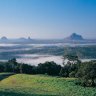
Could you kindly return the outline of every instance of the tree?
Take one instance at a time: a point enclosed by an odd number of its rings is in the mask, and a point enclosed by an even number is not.
[[[91,62],[86,62],[82,63],[79,69],[78,70],[77,74],[76,75],[79,79],[81,81],[81,85],[90,87],[93,86],[93,87],[96,86],[96,61],[89,61]]]
[[[12,66],[13,72],[17,72],[19,67],[18,68],[18,64],[16,58],[13,58],[8,61],[8,62],[10,66],[11,68]]]
[[[20,68],[19,66],[20,70],[20,73],[32,74],[36,74],[37,72],[37,68],[34,66],[26,64],[20,64]]]
[[[4,72],[4,67],[1,63],[0,66],[0,72]]]
[[[52,61],[53,62],[47,62],[38,64],[37,68],[38,72],[38,73],[42,74],[55,75],[59,75],[59,74],[61,67],[61,66],[56,64],[56,63]]]
[[[22,65],[23,66],[24,65],[20,64],[19,67],[20,72],[22,75],[23,71]]]
[[[81,63],[81,62],[78,58],[78,56],[74,55],[65,55],[64,58],[65,58],[69,61],[67,62],[70,62],[70,64],[74,64]]]
[[[74,56],[74,55],[65,55],[63,56],[63,67],[61,68],[61,71],[60,71],[60,76],[63,76],[63,77],[69,77],[70,72],[72,74],[74,73],[74,75],[70,75],[70,76],[75,76],[76,71],[77,73],[78,67],[80,66],[81,61],[78,59],[78,56]],[[68,62],[65,64],[65,60],[68,60]],[[72,72],[72,73],[71,72]]]

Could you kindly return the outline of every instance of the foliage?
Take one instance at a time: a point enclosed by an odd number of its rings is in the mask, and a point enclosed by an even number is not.
[[[75,75],[78,69],[81,62],[78,58],[78,56],[69,55],[65,55],[63,59],[64,59],[64,61],[63,65],[64,65],[61,70],[60,72],[60,76],[65,77],[71,77],[69,76],[75,77]],[[65,64],[65,60],[67,59],[68,60],[67,64]],[[73,73],[74,73],[74,74],[73,75]]]
[[[92,87],[96,86],[96,61],[95,60],[93,61],[81,63],[79,59],[78,60],[78,56],[67,55],[63,58],[66,59],[68,59],[68,61],[66,65],[63,63],[64,65],[61,70],[60,72],[60,76],[65,77],[75,77],[79,78],[79,82],[77,83],[76,81],[76,84],[80,84],[80,85],[88,87]]]
[[[38,66],[34,66],[26,64],[18,63],[14,57],[13,59],[12,59],[7,62],[1,62],[0,65],[0,72],[8,72],[19,73],[34,74],[43,74],[54,75],[58,76],[61,69],[61,66],[56,64],[55,62],[47,62],[38,64]]]
[[[92,87],[96,86],[96,61],[92,61],[88,62],[85,62],[81,64],[80,68],[79,68],[77,73],[76,76],[80,78],[81,82],[81,85],[91,87],[89,86],[94,86]]]
[[[39,74],[44,74],[53,75],[57,75],[58,76],[61,69],[61,66],[56,64],[55,62],[44,62],[46,63],[41,64],[43,63],[38,64],[37,69]]]
[[[74,77],[78,78],[79,82],[76,82],[76,84],[77,84],[88,87],[95,87],[96,85],[96,61],[84,62],[85,63],[80,62],[80,59],[79,61],[78,56],[65,55],[67,56],[65,58],[69,59],[68,60],[67,64],[64,64],[64,66],[57,65],[55,62],[47,62],[38,64],[38,66],[33,66],[31,65],[18,63],[15,58],[12,59],[7,62],[0,62],[0,72],[6,72],[19,73],[34,74],[45,74],[53,76],[69,77]]]

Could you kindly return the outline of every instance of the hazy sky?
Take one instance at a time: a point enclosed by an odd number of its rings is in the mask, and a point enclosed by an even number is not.
[[[10,38],[26,37],[30,36],[32,38],[63,38],[69,35],[74,32],[81,34],[86,38],[96,38],[96,0],[0,0],[0,37],[2,36],[6,36]]]

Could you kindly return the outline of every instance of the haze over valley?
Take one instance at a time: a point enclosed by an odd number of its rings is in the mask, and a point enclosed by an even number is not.
[[[96,96],[96,0],[0,0],[0,96]]]
[[[63,39],[59,39],[53,40],[55,39],[50,40],[50,39],[48,40],[44,39],[40,40],[36,39],[31,39],[31,37],[25,38],[14,39],[10,39],[6,37],[5,36],[0,39],[0,59],[1,61],[5,61],[10,59],[12,58],[16,58],[18,62],[26,63],[29,64],[34,65],[38,65],[39,63],[43,63],[47,61],[53,61],[57,63],[58,64],[62,65],[63,59],[62,59],[64,54],[69,53],[67,54],[71,53],[70,54],[78,55],[80,59],[83,59],[84,61],[94,59],[96,58],[96,40],[94,39],[95,40],[89,39],[90,40],[83,38],[84,37],[75,33],[74,33],[69,36]]]

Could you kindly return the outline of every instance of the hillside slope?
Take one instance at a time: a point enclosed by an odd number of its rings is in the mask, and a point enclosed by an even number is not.
[[[75,79],[73,78],[63,78],[55,77],[40,75],[32,75],[20,74],[16,74],[18,75],[14,75],[7,77],[9,78],[6,78],[1,81],[0,82],[0,96],[96,96],[96,88],[84,88],[80,86],[75,85],[74,83]]]

